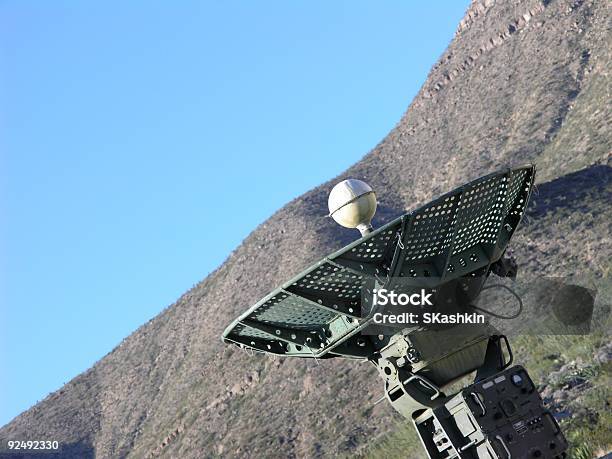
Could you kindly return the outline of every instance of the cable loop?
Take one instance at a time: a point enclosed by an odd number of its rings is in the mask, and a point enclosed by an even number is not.
[[[470,305],[472,308],[490,315],[496,318],[510,320],[517,318],[522,312],[523,308],[523,304],[522,300],[518,294],[508,286],[501,284],[493,284],[482,288],[482,291],[493,288],[498,287],[504,288],[508,291],[517,299],[519,306],[518,311],[514,315],[506,316],[492,312],[483,308],[478,307],[474,305]]]

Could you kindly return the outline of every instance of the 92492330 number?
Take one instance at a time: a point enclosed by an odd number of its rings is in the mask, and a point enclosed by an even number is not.
[[[53,441],[47,440],[7,440],[7,446],[9,450],[59,450],[59,442],[54,440]]]

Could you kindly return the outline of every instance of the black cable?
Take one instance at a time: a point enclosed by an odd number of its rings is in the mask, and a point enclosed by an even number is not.
[[[481,291],[492,288],[499,287],[503,288],[510,292],[518,301],[519,305],[518,311],[513,315],[509,316],[505,316],[498,314],[492,312],[482,308],[476,307],[478,306],[470,305],[471,309],[472,308],[490,315],[496,318],[510,320],[517,318],[522,312],[523,308],[523,304],[522,300],[518,294],[508,286],[501,284],[494,284],[492,285],[486,286],[481,289]]]

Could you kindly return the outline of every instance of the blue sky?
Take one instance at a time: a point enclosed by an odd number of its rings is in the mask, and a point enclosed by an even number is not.
[[[0,426],[91,366],[129,334],[217,267],[250,231],[288,201],[337,174],[365,155],[398,121],[450,40],[469,1],[441,1],[334,2],[306,1],[211,2],[1,2],[0,13]]]

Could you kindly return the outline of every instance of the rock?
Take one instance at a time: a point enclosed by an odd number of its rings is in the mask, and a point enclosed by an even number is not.
[[[612,342],[606,344],[597,350],[594,355],[594,361],[599,364],[602,365],[609,363],[612,359]]]
[[[565,379],[565,384],[563,388],[566,390],[574,388],[588,383],[588,382],[585,378],[575,375],[576,376],[571,376]]]

